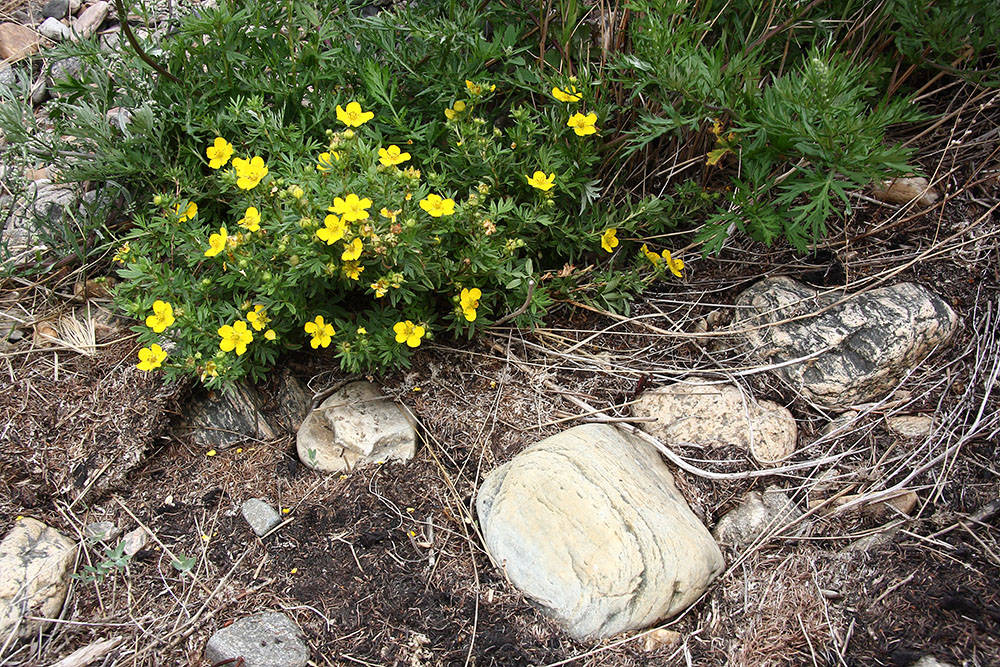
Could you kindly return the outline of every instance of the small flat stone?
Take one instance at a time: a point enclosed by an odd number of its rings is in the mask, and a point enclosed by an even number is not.
[[[101,0],[86,8],[73,23],[74,41],[88,38],[98,31],[101,25],[108,16],[110,6],[108,2]]]
[[[297,625],[284,614],[277,612],[265,612],[238,620],[226,627],[217,630],[207,642],[205,653],[208,661],[213,664],[242,657],[246,667],[305,667],[309,659],[309,651],[301,636],[301,632]]]
[[[55,41],[62,41],[70,38],[71,32],[69,28],[57,18],[49,17],[38,26],[38,31],[42,36]]]
[[[42,8],[42,15],[48,18],[53,18],[57,20],[65,18],[69,10],[70,5],[69,0],[48,0]]]
[[[111,521],[102,521],[89,524],[84,528],[84,536],[90,540],[109,541],[116,539],[121,534],[121,530]]]
[[[18,24],[9,22],[0,23],[0,60],[11,62],[31,55],[37,52],[42,41],[42,37],[35,31]]]
[[[692,444],[704,446],[731,445],[750,451],[757,461],[765,465],[774,465],[787,458],[796,450],[797,426],[794,418],[786,408],[772,401],[755,399],[733,384],[720,384],[706,379],[694,377],[685,381],[648,391],[639,396],[632,407],[634,416],[655,417],[657,421],[646,423],[643,428],[668,444]]]
[[[661,649],[673,647],[681,641],[682,637],[680,633],[667,629],[659,628],[648,633],[644,638],[643,647],[646,652],[650,652]]]
[[[922,177],[902,177],[880,182],[873,189],[873,193],[876,198],[887,202],[899,204],[906,204],[914,200],[922,206],[928,206],[934,204],[941,196],[931,187],[927,179]]]
[[[887,418],[887,426],[891,432],[901,437],[909,439],[917,439],[925,437],[932,431],[934,424],[933,418],[925,415],[904,415],[902,416],[895,416]]]
[[[716,540],[739,551],[744,550],[769,531],[774,531],[801,517],[802,513],[781,489],[773,487],[762,492],[754,491],[748,492],[739,505],[720,519],[712,532]]]
[[[149,538],[148,534],[145,529],[140,527],[131,531],[123,536],[122,541],[125,545],[123,549],[123,553],[128,556],[133,556],[143,549],[148,544]]]
[[[281,517],[279,513],[269,504],[265,500],[258,498],[251,498],[244,502],[241,507],[241,511],[244,518],[258,537],[262,536],[280,523]]]

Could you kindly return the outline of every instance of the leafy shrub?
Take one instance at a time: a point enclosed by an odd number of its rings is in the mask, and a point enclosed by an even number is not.
[[[573,266],[578,259],[619,256],[617,233],[660,233],[676,223],[664,214],[674,203],[650,199],[623,206],[600,200],[601,127],[613,108],[598,101],[586,71],[574,79],[541,76],[517,44],[517,24],[496,9],[484,14],[463,10],[384,13],[366,19],[344,5],[321,15],[311,3],[221,3],[183,18],[166,35],[139,37],[162,71],[154,75],[129,48],[109,52],[92,43],[64,46],[61,56],[82,58],[81,76],[57,84],[58,99],[50,107],[58,141],[36,128],[24,131],[20,144],[60,164],[66,178],[123,182],[135,193],[132,229],[113,251],[122,281],[115,299],[139,324],[139,369],[196,375],[211,386],[265,374],[282,351],[306,345],[334,348],[344,368],[353,371],[404,365],[413,349],[436,335],[468,335],[500,319],[535,325],[550,306],[555,291],[624,311],[632,291],[682,265],[650,250],[628,255],[624,268]],[[578,276],[598,276],[588,289],[579,289]],[[107,123],[108,113],[128,117],[128,123]]]

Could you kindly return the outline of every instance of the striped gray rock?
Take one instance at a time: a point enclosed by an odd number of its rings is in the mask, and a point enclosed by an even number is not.
[[[510,582],[552,616],[576,639],[591,639],[611,636],[623,631],[642,628],[682,611],[697,599],[725,565],[719,548],[674,486],[672,476],[652,445],[609,425],[589,424],[578,426],[536,443],[486,476],[477,496],[477,511],[487,549]]]
[[[958,328],[957,315],[941,298],[919,285],[905,283],[848,296],[844,303],[836,303],[846,296],[840,293],[825,294],[786,277],[763,279],[742,293],[737,299],[738,315],[733,325],[736,330],[750,329],[742,333],[764,363],[776,364],[809,357],[806,361],[780,367],[774,371],[807,398],[824,407],[842,408],[879,399],[896,385],[909,370],[936,347],[947,342]],[[830,307],[817,315],[810,314]]]

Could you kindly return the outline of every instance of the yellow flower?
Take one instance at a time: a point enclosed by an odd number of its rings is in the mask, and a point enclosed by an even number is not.
[[[361,265],[359,261],[355,260],[345,261],[342,269],[345,275],[350,279],[355,281],[359,280],[360,275],[365,269],[365,267]]]
[[[246,352],[247,344],[253,341],[253,333],[247,328],[247,324],[241,320],[237,320],[231,325],[224,325],[218,329],[218,334],[222,339],[220,343],[220,349],[224,352],[229,352],[235,350],[237,357]]]
[[[646,244],[643,244],[640,250],[645,257],[655,266],[659,266],[659,265],[662,260],[661,256],[655,252],[649,250]]]
[[[172,307],[170,303],[159,300],[153,302],[153,310],[154,314],[147,317],[145,321],[146,325],[152,329],[154,333],[161,333],[175,322],[175,318],[172,311]]]
[[[454,104],[452,108],[445,109],[445,115],[448,120],[453,120],[460,114],[467,110],[467,106],[466,102],[462,100],[457,100]]]
[[[271,329],[267,329],[264,334],[264,338],[269,341],[273,341],[276,340],[276,332]]]
[[[246,209],[244,217],[238,221],[238,224],[246,229],[250,232],[257,232],[260,228],[261,216],[257,208],[251,206]]]
[[[316,316],[315,320],[305,323],[304,328],[306,333],[312,336],[310,344],[313,349],[321,347],[325,348],[329,346],[332,338],[336,334],[333,327],[330,323],[325,323],[322,316]]]
[[[367,335],[368,333],[365,327],[358,327],[356,331],[356,334],[360,336],[363,335]]]
[[[246,314],[246,318],[255,331],[262,331],[270,320],[263,305],[257,304],[254,309]]]
[[[336,111],[337,119],[341,122],[350,127],[358,127],[366,123],[374,117],[374,113],[362,111],[360,104],[356,100],[347,104],[346,110],[337,104]]]
[[[546,177],[545,173],[541,171],[535,171],[532,176],[524,175],[529,185],[535,188],[543,191],[547,191],[554,187],[555,174],[551,173]]]
[[[662,255],[668,269],[677,277],[682,277],[682,271],[684,267],[684,262],[678,258],[672,258],[669,250],[664,250]]]
[[[214,139],[214,144],[206,149],[206,154],[209,160],[209,166],[213,169],[219,169],[225,165],[229,160],[233,152],[233,146],[223,138],[218,137]]]
[[[329,246],[342,238],[346,231],[346,223],[335,215],[329,213],[324,220],[324,228],[317,230],[316,234],[318,238],[325,241]]]
[[[402,152],[400,148],[396,145],[390,145],[387,149],[379,148],[378,152],[381,164],[385,166],[391,166],[398,165],[411,159],[410,153],[406,152]]]
[[[211,234],[209,240],[210,248],[203,254],[207,257],[213,257],[217,255],[225,249],[228,237],[226,228],[223,225],[220,229],[218,234]]]
[[[375,292],[376,298],[380,298],[384,297],[387,292],[389,288],[389,281],[385,278],[381,278],[374,282],[369,286]]]
[[[342,261],[352,261],[356,260],[361,256],[363,245],[360,238],[355,238],[352,242],[346,245],[341,257]]]
[[[483,84],[477,84],[467,79],[465,81],[466,87],[470,94],[478,97],[486,92],[493,92],[496,88],[495,84],[490,85],[487,90],[487,86]]]
[[[414,348],[419,346],[422,338],[425,333],[424,327],[415,324],[409,319],[404,322],[397,322],[393,327],[396,342],[400,343],[404,343],[410,347]]]
[[[175,211],[178,215],[178,221],[182,223],[194,218],[197,214],[198,210],[197,204],[193,202],[189,202],[188,206],[182,214],[180,209],[181,205],[179,204],[175,207]]]
[[[237,186],[242,189],[247,190],[253,189],[268,173],[268,168],[260,156],[255,156],[251,159],[234,158],[232,162],[237,174]]]
[[[616,236],[617,232],[617,228],[608,228],[603,232],[601,239],[601,245],[604,250],[609,253],[612,253],[615,247],[619,246],[619,241]]]
[[[440,217],[453,214],[455,207],[455,201],[449,198],[443,198],[436,194],[430,194],[419,202],[420,207],[433,217]]]
[[[332,160],[340,161],[340,155],[336,152],[324,152],[319,155],[316,167],[318,171],[325,172],[332,169]]]
[[[551,93],[557,100],[566,103],[574,103],[578,102],[582,99],[582,95],[578,93],[576,88],[574,85],[570,85],[567,89],[561,89],[557,87],[553,87]]]
[[[402,209],[391,210],[385,207],[383,207],[379,212],[382,217],[389,219],[391,223],[395,223],[397,217],[402,211]]]
[[[367,219],[370,216],[367,210],[372,204],[372,200],[366,197],[361,199],[355,194],[351,193],[344,199],[335,196],[333,207],[328,209],[331,212],[341,215],[344,222],[349,222]]]
[[[124,265],[128,256],[130,252],[130,246],[129,242],[125,242],[123,245],[118,248],[115,254],[111,260]]]
[[[162,362],[166,359],[167,353],[157,344],[153,344],[148,348],[141,348],[138,352],[139,363],[137,365],[138,369],[144,371],[151,371],[161,366]]]
[[[213,457],[217,455],[217,451],[215,449],[211,449],[206,452],[206,456],[211,457]]]
[[[218,370],[217,366],[215,362],[210,360],[211,361],[206,362],[204,366],[201,370],[200,378],[203,383],[208,377],[218,377]]]
[[[569,118],[567,125],[573,128],[574,132],[579,136],[586,136],[597,132],[596,124],[597,118],[595,113],[585,114],[577,113]]]
[[[304,191],[299,185],[294,185],[291,191],[293,198],[297,199],[301,199],[304,195]]]
[[[479,305],[479,300],[482,295],[480,288],[467,289],[463,288],[460,295],[460,306],[467,321],[475,321],[477,314],[476,310]]]

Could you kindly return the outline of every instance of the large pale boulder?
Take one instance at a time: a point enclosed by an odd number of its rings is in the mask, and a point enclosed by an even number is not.
[[[787,409],[773,401],[755,399],[731,384],[722,384],[699,378],[692,378],[685,381],[645,392],[638,397],[632,407],[633,415],[641,417],[653,417],[657,421],[644,423],[644,429],[667,444],[693,444],[701,446],[732,445],[748,451],[761,463],[776,463],[788,457],[795,451],[797,434],[796,420]]]
[[[741,314],[734,323],[735,328],[741,330],[763,363],[784,364],[774,371],[811,401],[828,408],[842,408],[879,399],[896,385],[903,376],[935,347],[948,341],[959,326],[957,316],[944,300],[919,285],[904,283],[847,296],[840,293],[826,294],[786,277],[763,279],[742,293],[735,302]]]
[[[694,602],[724,567],[722,553],[705,527],[700,523],[674,485],[673,478],[653,446],[610,425],[589,424],[578,426],[536,443],[485,477],[477,496],[477,511],[486,547],[512,584],[557,620],[569,634],[579,639],[599,638],[647,626],[678,613]]]
[[[0,544],[0,638],[5,639],[17,628],[18,635],[24,638],[33,634],[39,629],[39,622],[27,619],[28,616],[47,618],[57,617],[64,601],[75,556],[75,543],[54,529],[35,519],[24,518],[17,521]]]
[[[297,433],[297,450],[300,460],[309,467],[323,472],[338,472],[351,469],[362,463],[411,459],[416,453],[416,431],[414,421],[407,409],[381,394],[377,386],[367,381],[358,381],[346,385],[331,395],[317,408],[308,414]]]

